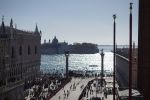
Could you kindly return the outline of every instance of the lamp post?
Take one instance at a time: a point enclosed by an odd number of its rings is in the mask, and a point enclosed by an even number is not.
[[[101,88],[103,86],[103,82],[104,72],[103,74],[104,70],[104,53],[102,48],[101,52],[100,56],[101,54]]]
[[[132,94],[132,4],[134,3],[130,3],[130,10],[129,23],[129,30],[130,28],[129,33],[129,100],[131,100],[132,96],[131,98]]]
[[[115,18],[116,20],[116,15],[114,13],[113,17],[114,21],[114,30],[113,35],[114,33],[113,38],[113,50],[114,48],[113,53],[114,51],[113,56],[113,100],[115,100],[116,89],[115,85],[115,81],[116,75],[115,77],[116,65],[116,25]]]
[[[68,63],[69,51],[65,51],[66,63],[66,78],[68,78]]]

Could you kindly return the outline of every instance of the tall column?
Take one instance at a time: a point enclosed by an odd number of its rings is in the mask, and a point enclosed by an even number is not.
[[[101,53],[101,86],[103,86],[103,82],[104,72],[103,74],[104,70],[104,53],[102,48]]]
[[[66,60],[66,78],[68,78],[68,63],[69,51],[67,51],[65,52]]]
[[[116,15],[113,15],[114,22],[114,26],[112,27],[114,27],[113,38],[113,100],[115,100],[115,96],[116,92],[115,82],[116,76],[115,77],[116,67],[116,53],[115,55],[116,51],[116,25],[115,18],[116,20]]]
[[[129,27],[130,31],[129,29],[129,100],[133,99],[132,98],[132,4],[134,3],[130,3],[130,14],[129,18],[130,16],[129,21],[130,19],[129,25],[130,23]]]

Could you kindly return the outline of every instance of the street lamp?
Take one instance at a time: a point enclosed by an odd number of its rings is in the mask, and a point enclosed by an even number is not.
[[[103,86],[103,82],[104,72],[104,53],[102,48],[101,52],[100,56],[101,54],[101,88]]]
[[[66,63],[66,78],[68,78],[68,63],[69,51],[65,51]]]

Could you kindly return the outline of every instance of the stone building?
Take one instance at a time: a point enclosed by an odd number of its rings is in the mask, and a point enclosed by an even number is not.
[[[150,37],[150,0],[139,0],[139,24],[138,41],[138,87],[142,94],[143,94],[144,98],[143,100],[150,100],[150,95],[149,97],[150,89],[150,77],[149,79],[150,73],[150,43],[149,45]]]
[[[4,21],[4,19],[2,19],[2,23],[0,27],[0,100],[23,100],[23,97],[24,83],[34,79],[36,78],[40,71],[40,65],[41,55],[40,51],[41,43],[41,31],[39,32],[37,25],[34,32],[29,32],[20,30],[13,27],[13,21],[11,18],[10,25],[11,26],[5,26]]]
[[[121,88],[128,88],[129,80],[129,59],[127,58],[128,56],[124,56],[127,54],[128,55],[128,50],[130,49],[126,48],[127,49],[123,48],[119,48],[118,50],[117,48],[116,63],[116,69],[117,79],[119,83]],[[132,53],[133,51],[132,60],[133,58],[132,63],[132,88],[137,89],[137,79],[138,75],[137,77],[138,67],[138,48],[135,48],[135,42],[133,45]]]
[[[64,42],[66,41],[62,42],[59,42],[56,36],[52,39],[52,42],[50,42],[50,38],[48,42],[47,43],[45,39],[44,42],[41,46],[41,54],[64,54],[64,52],[68,50],[68,43]]]

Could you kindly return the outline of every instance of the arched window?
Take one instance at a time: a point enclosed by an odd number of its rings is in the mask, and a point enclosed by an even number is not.
[[[15,58],[15,54],[14,47],[12,47],[11,50],[11,58]]]
[[[22,53],[22,46],[20,46],[19,49],[19,54],[21,57]]]
[[[32,54],[31,53],[31,50],[29,45],[28,47],[28,55]]]
[[[35,54],[37,54],[37,46],[35,46]]]

